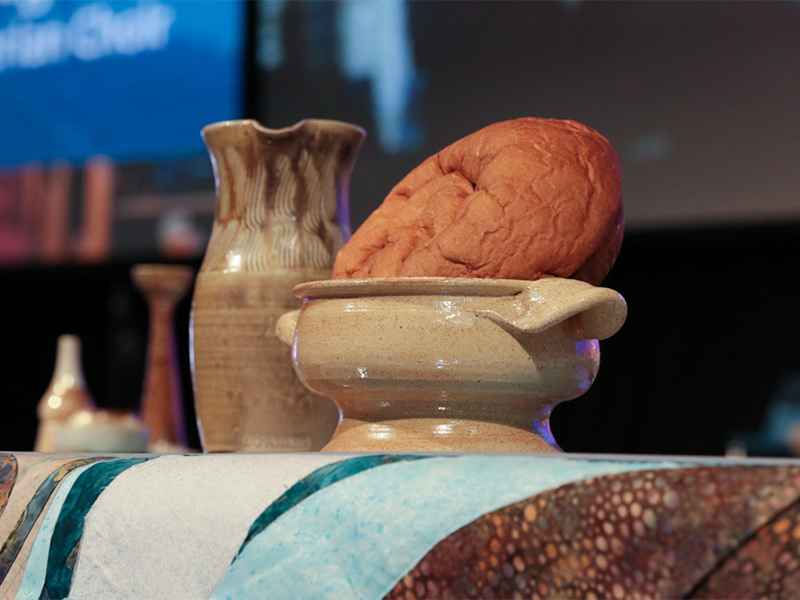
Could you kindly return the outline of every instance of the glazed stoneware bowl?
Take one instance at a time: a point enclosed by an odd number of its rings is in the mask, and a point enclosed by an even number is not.
[[[310,390],[333,399],[341,411],[340,423],[326,451],[467,451],[546,452],[559,451],[550,431],[549,417],[554,405],[585,393],[594,381],[599,367],[599,340],[610,337],[620,329],[628,313],[625,301],[617,292],[570,279],[550,278],[534,281],[428,278],[401,278],[393,279],[331,280],[299,284],[292,292],[303,300],[302,309],[285,314],[276,325],[279,338],[292,345],[293,366],[301,382]]]

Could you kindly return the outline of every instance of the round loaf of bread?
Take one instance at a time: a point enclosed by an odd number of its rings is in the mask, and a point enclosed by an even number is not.
[[[620,166],[617,154],[605,137],[578,122],[549,119],[524,118],[492,124],[458,141],[423,162],[394,187],[379,208],[374,211],[337,255],[333,278],[436,276],[535,280],[547,276],[572,277],[598,286],[615,262],[624,233]]]

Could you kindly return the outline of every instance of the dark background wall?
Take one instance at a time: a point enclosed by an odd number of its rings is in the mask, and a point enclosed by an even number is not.
[[[797,295],[800,288],[800,230],[795,226],[777,226],[768,228],[704,229],[628,235],[617,264],[603,285],[619,290],[629,303],[629,318],[619,334],[601,343],[601,369],[594,387],[583,397],[555,408],[552,428],[565,449],[577,451],[673,454],[722,454],[734,431],[758,430],[781,379],[800,369],[800,319],[797,314]]]
[[[36,406],[49,384],[54,369],[57,339],[60,334],[77,334],[82,340],[83,367],[89,389],[99,407],[138,410],[143,385],[148,319],[146,304],[131,282],[129,272],[135,261],[90,266],[32,267],[0,270],[0,314],[5,315],[0,331],[0,357],[3,375],[0,384],[0,447],[4,450],[32,450],[37,427]],[[189,441],[193,448],[200,448],[194,416],[189,363],[189,317],[191,302],[191,290],[176,309],[176,346],[180,363]],[[191,266],[199,268],[198,261]]]
[[[374,82],[349,80],[337,62],[335,29],[339,2],[288,2],[278,20],[283,36],[283,60],[267,68],[256,60],[259,18],[256,4],[249,5],[250,41],[246,113],[272,127],[284,127],[306,117],[331,118],[362,124],[370,133],[353,172],[350,201],[353,226],[358,226],[405,173],[439,148],[491,122],[521,116],[571,118],[585,122],[607,136],[621,154],[628,229],[619,260],[604,284],[623,293],[629,304],[629,320],[617,335],[601,344],[601,370],[594,387],[583,397],[558,407],[552,417],[556,439],[568,451],[676,454],[721,454],[734,430],[758,430],[782,378],[800,369],[796,292],[800,287],[800,86],[800,6],[797,2],[677,3],[627,2],[416,2],[408,4],[408,34],[413,43],[416,80],[407,118],[422,136],[401,152],[390,152],[380,144],[373,104]],[[82,336],[87,382],[100,407],[135,409],[141,395],[147,327],[146,308],[128,279],[134,258],[96,266],[23,267],[0,269],[0,449],[30,450],[36,429],[35,406],[51,379],[57,335],[70,332]],[[176,324],[190,441],[198,448],[192,402],[188,344],[190,294],[178,308]]]
[[[721,455],[733,430],[758,430],[780,377],[800,369],[800,320],[797,313],[797,292],[800,288],[800,229],[794,225],[756,228],[688,230],[628,235],[618,262],[604,284],[623,293],[629,304],[629,319],[619,334],[601,343],[601,369],[594,387],[582,397],[555,408],[553,426],[556,438],[567,451],[588,452]],[[0,271],[0,312],[3,316],[0,339],[3,372],[0,429],[0,449],[31,450],[36,428],[35,407],[52,374],[57,335],[72,332],[82,336],[87,382],[100,407],[136,409],[141,391],[147,328],[146,306],[130,283],[128,262],[102,266]],[[190,299],[188,295],[177,310],[176,323],[190,442],[199,447],[194,421],[188,346]]]

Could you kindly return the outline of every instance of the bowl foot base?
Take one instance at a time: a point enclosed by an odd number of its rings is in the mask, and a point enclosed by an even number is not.
[[[562,452],[559,448],[547,442],[543,437],[532,431],[508,425],[463,419],[443,419],[429,418],[403,419],[372,422],[345,418],[340,422],[332,440],[321,450],[335,452],[393,452],[397,451],[470,452]]]

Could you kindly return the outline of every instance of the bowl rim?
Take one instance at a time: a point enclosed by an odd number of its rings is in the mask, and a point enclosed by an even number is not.
[[[556,277],[547,277],[537,280],[487,279],[469,278],[427,277],[399,277],[393,278],[335,279],[306,282],[295,286],[291,292],[300,299],[347,298],[377,296],[430,295],[501,297],[513,297],[529,289],[532,284],[546,287],[564,279]]]

